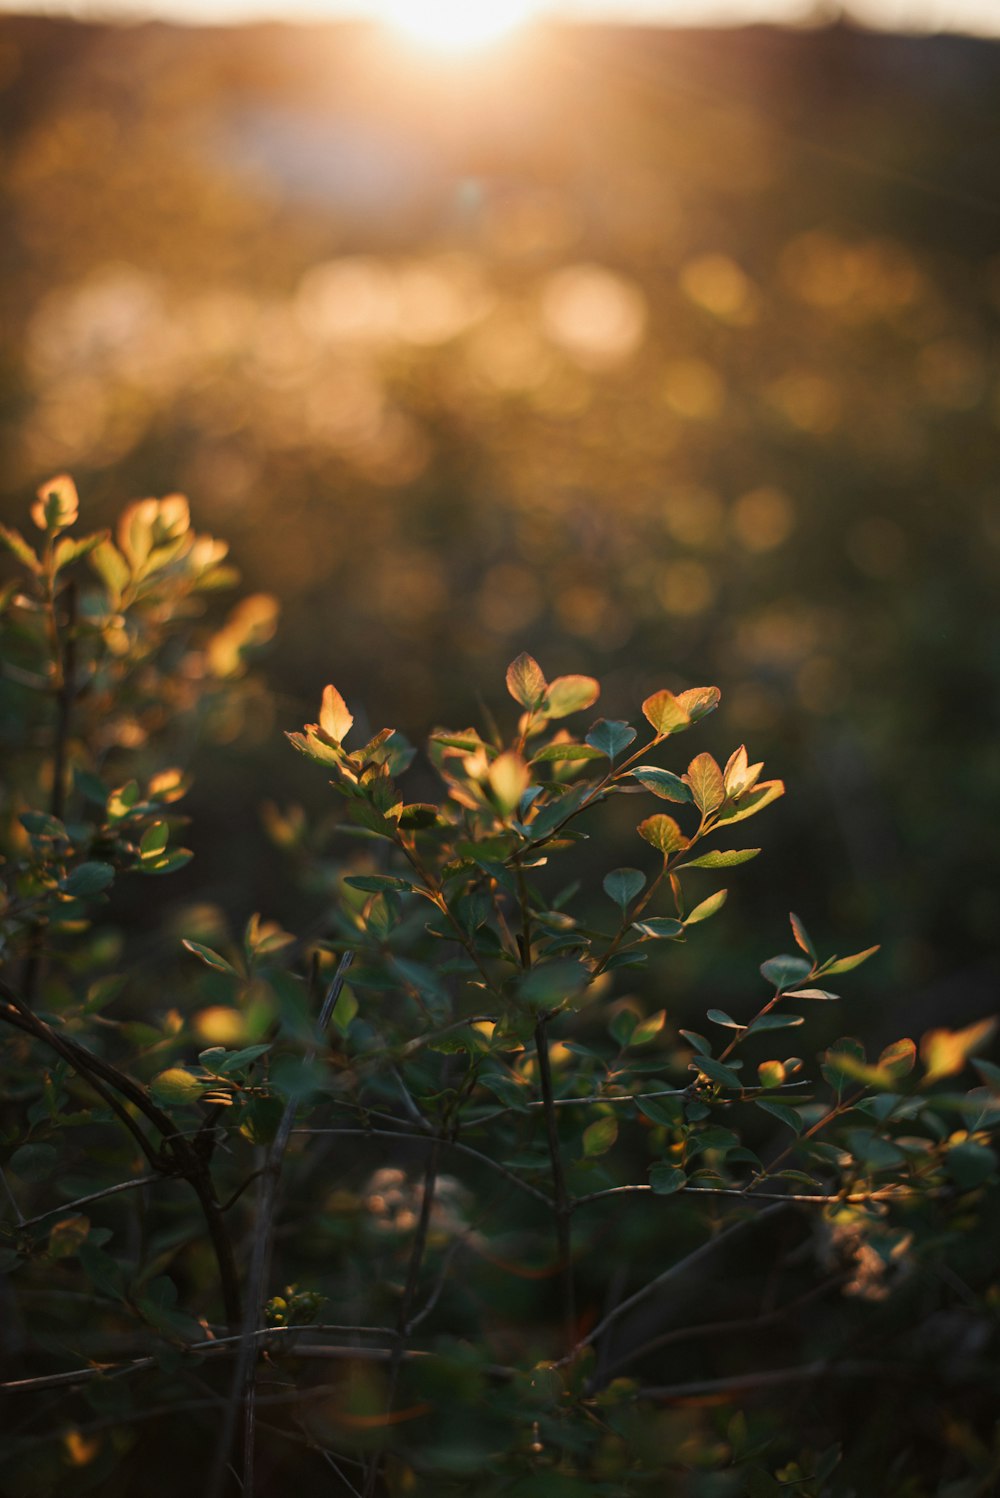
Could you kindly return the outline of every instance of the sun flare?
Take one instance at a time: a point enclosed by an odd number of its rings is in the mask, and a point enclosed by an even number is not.
[[[455,54],[479,49],[504,38],[521,26],[537,9],[537,0],[379,0],[378,15],[392,30],[424,48],[437,52]]]

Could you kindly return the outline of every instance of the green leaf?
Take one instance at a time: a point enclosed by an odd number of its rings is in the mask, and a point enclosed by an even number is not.
[[[698,1069],[712,1081],[721,1085],[741,1089],[743,1085],[740,1078],[736,1072],[722,1062],[705,1055],[696,1055],[694,1063]]]
[[[850,971],[859,966],[881,949],[878,944],[851,956],[840,959],[836,958],[824,965],[819,971],[824,977],[831,976]]]
[[[586,736],[586,742],[612,761],[634,741],[637,735],[635,729],[627,723],[617,720],[598,719],[591,727]]]
[[[961,1189],[971,1189],[984,1183],[995,1175],[997,1164],[997,1157],[993,1150],[973,1140],[967,1140],[951,1147],[945,1152],[945,1164],[949,1173]]]
[[[847,1146],[853,1156],[867,1167],[874,1170],[893,1169],[906,1164],[907,1160],[906,1154],[890,1142],[871,1130],[863,1129],[853,1129],[846,1132]]]
[[[654,939],[673,939],[683,935],[684,927],[680,922],[672,918],[656,917],[651,917],[644,920],[632,923],[633,929],[637,930],[642,936]]]
[[[522,653],[508,666],[506,674],[506,685],[510,694],[518,704],[530,711],[539,707],[544,699],[547,688],[546,679],[537,662],[528,653]]]
[[[689,1042],[699,1054],[711,1056],[712,1050],[711,1044],[707,1039],[696,1032],[685,1029],[680,1029],[678,1033],[689,1041]]]
[[[411,803],[403,806],[398,819],[398,824],[401,828],[422,829],[435,825],[439,817],[439,808],[432,803]]]
[[[654,1194],[671,1195],[684,1188],[687,1182],[687,1178],[683,1169],[663,1162],[655,1163],[650,1169],[649,1174],[650,1185]]]
[[[908,1075],[914,1068],[917,1056],[917,1047],[911,1038],[902,1038],[885,1047],[879,1057],[877,1064],[880,1070],[886,1071],[894,1079]]]
[[[555,1007],[578,996],[590,982],[590,972],[577,960],[561,959],[551,963],[536,963],[522,979],[519,991],[520,997],[527,1006],[535,1011]]]
[[[211,1066],[203,1061],[204,1052],[199,1059],[206,1068],[220,1075],[227,1076],[247,1067],[272,1048],[270,1044],[258,1044],[233,1052],[227,1052]]]
[[[150,1085],[150,1090],[158,1100],[169,1105],[181,1105],[196,1102],[201,1096],[204,1089],[202,1083],[183,1067],[171,1067],[154,1077]]]
[[[18,560],[34,574],[40,573],[41,563],[36,553],[17,530],[0,524],[0,541],[15,555]]]
[[[738,850],[714,851],[677,865],[675,869],[696,868],[715,869],[731,867],[745,863],[756,857],[761,852],[760,848]]]
[[[839,1001],[839,995],[826,990],[815,988],[805,988],[807,989],[785,990],[783,996],[816,1001]]]
[[[543,711],[548,718],[559,719],[592,706],[600,694],[600,684],[592,677],[581,675],[566,675],[558,678],[549,685],[542,707]]]
[[[53,570],[55,574],[64,567],[88,555],[109,539],[109,532],[103,531],[78,539],[63,537],[55,544],[53,556]]]
[[[686,916],[684,922],[685,926],[699,923],[709,918],[718,912],[726,902],[728,893],[727,889],[722,889],[699,904]]]
[[[344,882],[351,887],[368,892],[395,891],[412,892],[415,887],[410,881],[391,876],[380,876],[376,875],[364,876],[347,876]]]
[[[61,880],[58,887],[62,892],[75,898],[90,898],[100,893],[112,883],[115,877],[115,869],[109,864],[98,861],[88,861],[79,865]]]
[[[8,1167],[20,1180],[33,1184],[43,1182],[51,1176],[58,1162],[58,1153],[51,1144],[39,1142],[25,1144],[13,1152],[8,1162]]]
[[[727,1012],[712,1008],[708,1010],[706,1017],[712,1022],[725,1027],[737,1029],[743,1029],[741,1023],[732,1018]]]
[[[281,1098],[273,1095],[253,1097],[246,1108],[241,1121],[239,1132],[252,1143],[258,1145],[266,1145],[273,1141],[284,1114],[285,1104]]]
[[[785,791],[784,783],[779,779],[760,784],[723,808],[717,819],[717,825],[729,826],[747,819],[761,811],[781,797]]]
[[[720,807],[725,799],[725,790],[722,770],[715,760],[710,754],[703,752],[691,760],[685,779],[690,786],[694,803],[704,814],[709,815]]]
[[[814,946],[804,925],[798,916],[790,912],[789,917],[794,939],[799,946],[810,958],[813,965],[817,962],[817,955]]]
[[[692,720],[686,709],[672,693],[664,689],[648,697],[642,704],[643,713],[660,738],[688,728]]]
[[[748,1033],[759,1033],[797,1026],[803,1024],[804,1020],[802,1016],[785,1013],[770,1013],[761,1016],[752,1022],[748,1028]]]
[[[618,1122],[613,1114],[598,1119],[585,1129],[582,1138],[584,1157],[589,1158],[600,1156],[608,1151],[614,1144],[618,1135]]]
[[[646,819],[638,825],[637,830],[643,838],[666,857],[672,853],[689,847],[689,842],[674,819],[664,814],[658,813]]]
[[[191,850],[180,848],[175,848],[144,860],[137,871],[146,875],[162,875],[175,872],[190,862],[193,857]]]
[[[623,1009],[614,1015],[608,1027],[608,1032],[620,1047],[626,1047],[638,1022],[638,1018],[631,1010]]]
[[[673,1098],[644,1097],[640,1095],[634,1099],[639,1112],[655,1124],[672,1127],[679,1123],[681,1115],[679,1099]]]
[[[153,858],[159,856],[165,848],[169,839],[169,825],[164,821],[158,821],[151,824],[142,837],[140,843],[140,854],[143,859]]]
[[[797,1135],[801,1133],[804,1126],[802,1119],[797,1111],[786,1104],[770,1100],[756,1099],[755,1104],[758,1108],[768,1113],[793,1130]]]
[[[624,911],[645,885],[646,877],[641,871],[630,868],[621,868],[612,871],[604,878],[602,887],[610,899]]]
[[[630,1048],[638,1047],[649,1043],[661,1033],[664,1027],[666,1019],[666,1011],[661,1009],[641,1020],[635,1028],[629,1041]]]
[[[632,769],[630,773],[643,787],[662,799],[677,803],[691,803],[693,799],[692,790],[681,778],[670,772],[652,765],[641,765]]]
[[[241,976],[235,967],[219,954],[212,949],[197,942],[187,939],[182,939],[182,946],[199,958],[205,965],[214,970],[227,973],[235,977]]]
[[[595,760],[604,757],[601,751],[589,745],[569,742],[550,744],[533,756],[530,762],[532,764],[552,762],[569,762]]]
[[[812,964],[804,959],[794,955],[780,955],[765,961],[760,967],[761,975],[778,990],[784,990],[792,984],[801,982],[812,972]]]

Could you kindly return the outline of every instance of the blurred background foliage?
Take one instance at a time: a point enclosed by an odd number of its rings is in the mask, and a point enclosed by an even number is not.
[[[481,59],[437,64],[394,48],[372,27],[125,28],[11,16],[0,19],[2,178],[0,421],[4,518],[18,523],[38,482],[64,469],[77,478],[87,525],[108,522],[126,498],[184,491],[198,527],[229,539],[249,590],[274,592],[284,617],[267,666],[276,697],[217,727],[225,749],[203,758],[193,800],[195,861],[166,895],[294,920],[298,899],[261,822],[262,800],[323,807],[322,789],[279,736],[314,715],[323,683],[418,739],[437,722],[465,726],[474,697],[524,647],[552,674],[585,670],[604,682],[600,711],[614,718],[653,689],[718,682],[724,703],[703,747],[726,753],[740,737],[790,788],[765,830],[766,857],[730,904],[720,950],[678,954],[678,988],[717,994],[768,952],[750,935],[763,919],[781,940],[788,904],[848,950],[882,939],[885,953],[864,977],[867,1037],[972,1019],[994,1004],[1000,621],[997,614],[1000,238],[996,153],[1000,112],[1000,49],[986,40],[886,37],[839,24],[813,30],[708,32],[548,25]],[[621,862],[634,860],[632,818],[621,816]]]

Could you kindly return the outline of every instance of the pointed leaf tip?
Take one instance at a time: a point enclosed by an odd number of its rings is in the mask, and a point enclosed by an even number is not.
[[[326,734],[338,744],[342,742],[353,725],[354,719],[340,693],[333,685],[329,684],[324,689],[319,721],[319,725]]]

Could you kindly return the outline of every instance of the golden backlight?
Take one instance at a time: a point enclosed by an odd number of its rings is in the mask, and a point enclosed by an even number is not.
[[[538,5],[531,0],[378,0],[375,8],[378,15],[392,30],[419,46],[438,53],[456,54],[477,50],[509,35],[537,11]]]

